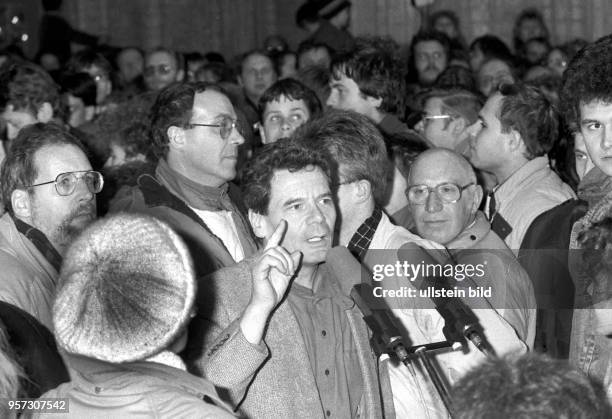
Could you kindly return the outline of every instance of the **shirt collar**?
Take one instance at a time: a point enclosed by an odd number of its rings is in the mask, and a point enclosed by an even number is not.
[[[14,223],[18,231],[30,241],[36,248],[55,269],[58,273],[60,270],[62,262],[62,257],[45,235],[44,233],[32,226],[13,216]]]
[[[379,207],[375,207],[372,215],[363,222],[354,234],[350,240],[347,247],[359,261],[362,261],[371,243],[377,228],[382,218],[382,211]]]

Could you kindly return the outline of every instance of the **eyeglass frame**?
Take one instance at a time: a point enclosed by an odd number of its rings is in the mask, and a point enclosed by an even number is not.
[[[99,175],[101,180],[100,190],[96,192],[92,191],[87,183],[85,183],[89,192],[93,194],[96,194],[102,191],[104,184],[104,176],[100,172],[92,170],[83,170],[79,171],[62,172],[56,176],[55,180],[40,183],[27,186],[24,188],[29,189],[35,187],[51,184],[54,184],[55,190],[59,196],[69,196],[73,194],[75,190],[79,180],[84,178],[86,173],[95,173]],[[67,194],[63,194],[59,191],[57,186],[59,178],[64,175],[69,175],[67,174],[71,174],[78,178],[74,188],[71,192]],[[82,173],[85,174],[79,177],[74,175],[76,173]]]
[[[426,185],[422,184],[418,185],[413,185],[409,187],[405,190],[405,194],[408,202],[414,205],[425,205],[431,193],[434,192],[441,201],[445,203],[452,204],[458,202],[462,197],[463,191],[471,186],[478,185],[474,182],[471,182],[464,186],[461,186],[453,182],[446,182],[438,184],[434,187],[430,187]],[[440,195],[437,191],[438,188],[445,185],[452,185],[458,188],[459,196],[456,200],[450,201],[445,201]],[[415,203],[410,199],[409,194],[409,190],[416,187],[425,187],[428,189],[428,193],[425,199],[422,203]]]
[[[242,135],[240,128],[240,125],[238,119],[233,119],[228,117],[223,119],[223,121],[231,121],[231,127],[225,137],[221,131],[224,125],[220,123],[214,124],[206,123],[208,124],[202,123],[187,123],[184,129],[191,129],[198,126],[209,127],[215,127],[220,128],[219,133],[220,137],[224,140],[227,140],[231,135],[234,129],[235,129]]]

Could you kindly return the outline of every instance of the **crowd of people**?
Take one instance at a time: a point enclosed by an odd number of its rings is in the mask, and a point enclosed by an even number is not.
[[[432,13],[406,49],[390,38],[351,36],[349,0],[309,0],[296,11],[296,24],[308,34],[294,52],[280,35],[271,35],[261,47],[232,58],[218,52],[180,52],[162,46],[145,52],[137,47],[111,48],[86,35],[47,38],[33,61],[11,48],[0,52],[0,213],[0,416],[75,417],[422,418],[609,418],[612,414],[612,285],[612,91],[612,34],[591,42],[578,39],[554,46],[541,13],[530,8],[517,15],[511,47],[493,33],[466,42],[456,14],[446,9]],[[373,274],[400,264],[445,266],[462,275],[423,273],[413,279],[385,270],[387,293],[372,307],[364,308],[354,294],[355,285],[379,283]],[[454,291],[452,297],[395,298],[391,288],[425,291],[426,283],[436,292]],[[382,330],[371,320],[383,311],[396,331]],[[71,53],[70,41],[93,44]],[[407,359],[397,351],[398,338],[406,345]],[[460,292],[488,289],[471,299]],[[477,274],[458,269],[481,267]]]

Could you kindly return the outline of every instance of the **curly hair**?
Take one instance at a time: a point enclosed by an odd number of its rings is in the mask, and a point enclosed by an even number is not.
[[[502,133],[507,133],[515,129],[521,136],[527,151],[525,157],[530,160],[548,153],[558,139],[559,133],[559,116],[555,107],[542,91],[533,86],[522,84],[506,84],[501,86],[499,90],[503,97],[499,113]]]
[[[602,419],[610,417],[610,411],[605,394],[600,384],[593,382],[582,372],[569,366],[567,361],[551,359],[543,355],[531,353],[520,357],[491,358],[469,372],[453,386],[453,398],[454,416],[458,419],[512,418],[531,419],[553,418],[567,419]]]
[[[24,110],[36,115],[40,107],[45,103],[49,103],[56,113],[59,109],[60,99],[59,88],[48,73],[38,66],[28,63],[16,63],[0,74],[0,109],[5,109],[8,105],[12,105],[15,110]]]
[[[608,104],[612,104],[612,35],[607,35],[581,49],[570,62],[563,75],[560,97],[561,111],[567,123],[571,125],[580,126],[580,105],[598,101]]]
[[[241,174],[243,198],[246,207],[259,214],[268,215],[271,192],[271,181],[276,171],[285,170],[293,172],[319,167],[331,184],[331,173],[329,163],[324,154],[294,139],[288,139],[265,145],[245,166]]]
[[[399,115],[404,112],[405,80],[405,67],[400,57],[398,45],[389,38],[361,38],[356,41],[356,48],[346,53],[338,55],[332,59],[331,70],[333,80],[339,80],[343,74],[354,81],[358,86],[361,94],[382,100],[379,110],[390,114]]]

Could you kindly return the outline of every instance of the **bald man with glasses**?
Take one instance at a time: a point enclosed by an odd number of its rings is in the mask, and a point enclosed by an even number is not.
[[[536,306],[534,290],[529,277],[512,252],[495,232],[491,231],[491,226],[482,212],[477,210],[484,196],[481,186],[477,184],[474,170],[465,158],[450,150],[440,148],[426,151],[419,156],[412,165],[406,193],[419,236],[445,246],[458,264],[485,265],[484,275],[472,277],[478,286],[491,287],[490,303],[506,321],[512,325],[520,339],[532,349],[535,338]]]
[[[0,186],[2,201],[6,211],[0,220],[0,300],[21,308],[33,316],[48,328],[52,329],[51,310],[56,283],[65,250],[78,234],[96,218],[96,204],[95,195],[103,189],[104,180],[100,173],[93,171],[80,142],[62,127],[52,124],[37,123],[21,129],[3,164],[0,176]]]

